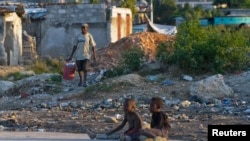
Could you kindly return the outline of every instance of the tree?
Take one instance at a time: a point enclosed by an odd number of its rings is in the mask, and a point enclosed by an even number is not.
[[[220,10],[214,9],[212,10],[208,9],[204,9],[200,6],[197,6],[193,8],[187,3],[184,6],[184,7],[179,6],[178,9],[177,13],[176,11],[176,16],[180,16],[187,20],[199,20],[201,18],[208,18],[216,16],[220,16],[225,15]]]
[[[134,16],[136,12],[136,0],[121,0],[121,5],[120,6],[124,8],[128,8],[131,9],[132,15],[132,19],[134,19]]]
[[[96,4],[100,3],[99,0],[90,0],[91,5],[92,4]]]
[[[174,0],[153,0],[153,8],[154,20],[156,23],[169,24],[170,24],[172,20],[172,16],[173,17],[175,12],[177,11],[177,7]]]
[[[192,9],[190,9],[190,10],[186,12],[185,16],[186,20],[198,20],[203,17],[206,17],[203,9],[201,9],[203,8],[199,6],[197,7],[196,7]]]

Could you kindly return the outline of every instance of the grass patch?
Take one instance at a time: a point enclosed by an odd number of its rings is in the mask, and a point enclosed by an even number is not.
[[[38,59],[33,61],[29,69],[34,71],[36,74],[49,73],[56,73],[63,74],[63,70],[64,62],[59,58],[60,59],[50,58],[40,58]]]
[[[93,98],[101,96],[98,94],[103,93],[118,92],[122,90],[122,89],[126,89],[130,87],[133,87],[134,85],[130,83],[126,82],[111,83],[107,83],[103,82],[105,83],[100,83],[93,85],[90,86],[85,89],[82,93],[80,97],[83,98]]]
[[[13,77],[14,82],[15,81],[30,77],[31,76],[33,75],[26,74],[22,74],[19,72],[14,72],[9,74],[4,78],[5,80],[11,77]]]
[[[46,80],[46,82],[51,83],[60,84],[62,81],[62,75],[58,74],[53,74],[50,78]]]

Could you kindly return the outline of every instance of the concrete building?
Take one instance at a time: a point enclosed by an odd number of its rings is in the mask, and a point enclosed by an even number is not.
[[[233,9],[227,8],[225,9],[220,9],[220,11],[222,11],[225,15],[230,16],[250,16],[250,9]]]
[[[205,9],[212,9],[214,8],[212,4],[213,4],[213,0],[176,0],[176,5],[178,5],[182,7],[186,6],[185,5],[185,4],[189,4],[191,7],[195,7],[200,6]]]
[[[124,8],[117,8],[115,7],[107,8],[105,4],[73,4],[71,5],[46,5],[47,13],[45,19],[37,20],[31,20],[31,22],[24,22],[23,27],[27,32],[29,34],[36,37],[37,43],[37,49],[38,55],[42,57],[46,56],[57,57],[64,57],[64,58],[69,56],[72,48],[73,47],[74,37],[81,32],[80,27],[82,23],[89,23],[89,31],[95,39],[97,44],[97,48],[105,47],[108,43],[114,42],[132,33],[132,14],[130,9]]]
[[[32,48],[36,50],[38,56],[42,57],[49,56],[53,58],[61,57],[66,58],[69,56],[73,46],[74,38],[77,34],[81,33],[81,27],[80,29],[82,23],[89,23],[89,32],[93,35],[95,39],[97,44],[97,48],[105,47],[110,43],[114,42],[132,33],[132,13],[130,9],[113,7],[108,8],[105,4],[56,4],[54,5],[47,5],[43,8],[46,8],[46,16],[42,17],[43,18],[30,19],[26,17],[26,19],[16,18],[8,18],[8,15],[16,15],[15,12],[10,13],[1,15],[0,20],[2,29],[0,33],[1,44],[0,45],[0,60],[1,64],[15,65],[21,62],[23,58],[22,36],[22,32],[25,31],[25,33],[31,37],[36,40],[36,47]],[[8,35],[6,31],[14,31],[14,35],[11,37],[5,35]],[[10,30],[5,28],[12,28],[10,27],[15,27]]]
[[[15,13],[17,12],[12,11],[7,8],[0,8],[0,65],[15,65],[19,64],[22,56],[22,27],[21,18]]]

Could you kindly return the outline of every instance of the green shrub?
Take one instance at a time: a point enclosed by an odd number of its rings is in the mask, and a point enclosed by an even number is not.
[[[142,49],[138,47],[134,47],[129,50],[130,51],[125,52],[122,54],[122,58],[120,63],[120,67],[124,69],[125,73],[133,71],[138,71],[142,66],[143,61],[144,53]]]
[[[9,74],[6,76],[6,78],[13,77],[15,81],[18,80],[19,80],[32,76],[27,74],[22,74],[19,72],[14,72]]]
[[[124,69],[122,67],[118,66],[116,68],[106,71],[104,76],[105,78],[109,78],[123,75],[124,73]]]
[[[120,61],[119,62],[118,66],[111,70],[109,70],[105,73],[105,77],[109,78],[112,77],[119,76],[125,74],[127,74],[133,71],[138,71],[142,67],[143,61],[144,53],[142,49],[138,47],[134,47],[129,50],[129,51],[122,53],[122,57]]]
[[[211,71],[217,73],[223,73],[228,72],[245,69],[247,67],[249,67],[249,56],[247,55],[250,51],[249,40],[248,34],[243,30],[237,30],[233,27],[225,27],[222,31],[222,28],[217,26],[201,27],[198,22],[194,21],[181,24],[178,28],[178,32],[176,36],[175,46],[175,50],[173,56],[171,56],[172,63],[176,63],[184,70],[195,73],[202,73]]]
[[[172,54],[173,54],[174,42],[172,41],[167,41],[167,42],[159,44],[156,49],[156,59],[161,62],[163,63],[167,63],[171,61],[170,59]]]
[[[51,76],[49,79],[45,80],[50,83],[61,83],[62,81],[62,76],[59,74],[54,74],[52,75]]]
[[[30,68],[32,70],[37,74],[46,73],[54,73],[63,74],[63,68],[64,64],[62,60],[61,62],[61,59],[44,58],[38,58],[38,59],[33,61]]]
[[[31,65],[30,69],[32,70],[37,74],[45,73],[49,72],[49,69],[45,61],[46,60],[40,59],[36,59],[38,60],[34,60]]]

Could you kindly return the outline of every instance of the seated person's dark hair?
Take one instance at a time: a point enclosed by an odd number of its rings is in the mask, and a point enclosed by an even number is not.
[[[162,108],[163,106],[163,101],[161,97],[152,97],[151,101],[155,103],[156,104],[158,108]]]

